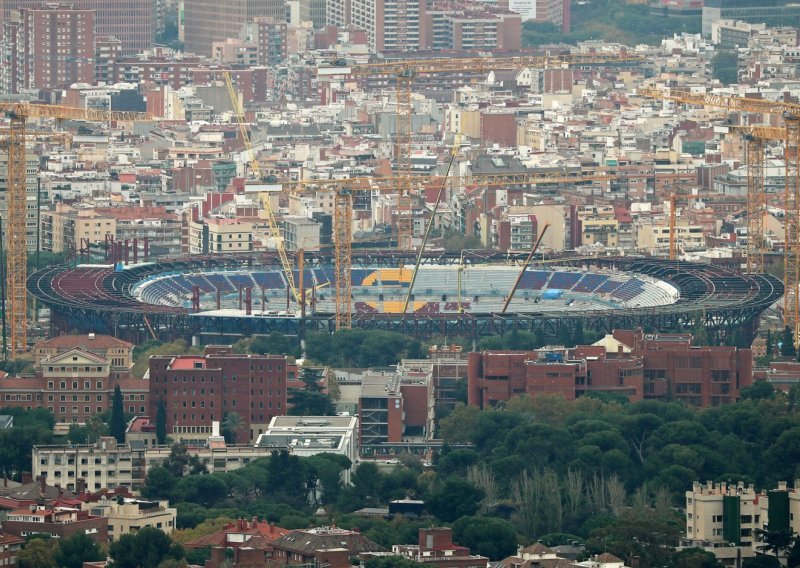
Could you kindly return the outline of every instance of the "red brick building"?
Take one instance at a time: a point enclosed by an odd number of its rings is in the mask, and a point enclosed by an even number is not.
[[[0,566],[13,568],[17,566],[17,557],[21,549],[24,542],[23,538],[13,535],[0,533]]]
[[[287,404],[287,360],[285,356],[234,354],[229,346],[207,346],[204,355],[155,356],[150,359],[150,416],[157,416],[159,401],[165,401],[167,418],[167,431],[174,437],[186,440],[205,439],[212,432],[211,421],[223,421],[227,413],[237,413],[244,423],[236,442],[254,441],[264,431],[274,416],[285,415]]]
[[[95,517],[88,512],[70,507],[31,506],[33,507],[19,509],[8,512],[3,522],[3,531],[7,534],[22,537],[34,534],[46,534],[54,538],[64,539],[79,533],[85,533],[98,543],[108,543],[108,519],[104,517]]]
[[[133,344],[109,336],[91,334],[87,335],[65,335],[37,344],[35,351],[37,364],[33,374],[16,376],[0,375],[0,407],[11,407],[28,409],[46,408],[53,414],[57,424],[85,423],[88,418],[110,409],[115,388],[118,384],[122,392],[125,410],[132,414],[146,414],[148,406],[148,382],[131,376]]]
[[[94,79],[95,33],[95,11],[57,4],[44,4],[14,11],[4,25],[7,29],[6,36],[15,40],[7,44],[11,51],[11,59],[17,61],[12,70],[15,74],[11,79],[10,92],[17,93],[27,89],[47,89],[61,87],[77,82],[92,83]]]
[[[116,37],[120,40],[123,54],[134,55],[150,48],[155,32],[155,24],[156,14],[153,8],[153,0],[71,0],[63,3],[81,10],[91,10],[96,12],[95,21],[95,29],[98,36]],[[41,0],[0,0],[2,11],[3,20],[7,21],[12,10],[37,7],[48,3]]]
[[[202,549],[210,546],[211,555],[210,559],[206,561],[205,568],[219,568],[225,564],[229,549],[233,550],[234,566],[263,566],[273,556],[272,541],[291,532],[290,530],[282,528],[270,523],[253,518],[252,520],[238,519],[227,524],[218,532],[193,539],[185,543],[186,547],[192,549]]]
[[[402,556],[424,565],[445,568],[485,568],[490,560],[486,557],[470,554],[470,549],[453,543],[452,536],[452,529],[448,527],[419,528],[419,539],[417,545],[393,545],[391,554]],[[375,554],[365,553],[359,556],[364,561],[380,556]]]
[[[734,402],[738,399],[740,389],[753,383],[752,351],[733,347],[692,347],[690,334],[645,334],[641,331],[618,330],[594,345],[575,348],[521,352],[492,352],[472,353],[468,354],[468,399],[470,404],[484,409],[523,393],[531,396],[558,395],[571,400],[591,392],[617,393],[628,397],[631,401],[672,396],[688,404],[705,407]]]

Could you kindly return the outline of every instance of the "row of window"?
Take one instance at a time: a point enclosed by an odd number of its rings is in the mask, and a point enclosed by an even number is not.
[[[197,377],[193,376],[191,377],[183,376],[181,381],[179,381],[179,377],[173,375],[172,380],[173,384],[180,382],[187,383],[189,382],[194,383],[198,382],[203,383],[207,382],[205,376],[200,376],[197,382]],[[157,376],[152,379],[156,384],[161,383],[167,384],[169,381],[169,377],[157,377]],[[283,380],[283,377],[276,377],[278,378],[268,377],[268,384],[273,384],[273,380],[276,380],[278,385],[282,384]],[[207,381],[212,384],[215,383],[215,379],[212,375]],[[260,384],[264,384],[264,377],[258,377]],[[237,382],[237,377],[232,375],[231,382]],[[251,384],[255,382],[256,377],[250,377]],[[224,375],[222,378],[223,382],[227,382],[227,378]]]
[[[92,409],[88,406],[83,406],[83,414],[92,414]],[[59,406],[59,414],[67,414],[67,406]],[[129,406],[127,411],[132,414],[136,413],[136,406]],[[139,414],[145,414],[146,412],[144,406],[139,406]],[[72,410],[72,414],[78,414],[78,407],[73,405]],[[104,410],[102,406],[97,406],[97,412],[98,414]],[[48,405],[47,410],[53,413],[53,407]],[[75,422],[77,419],[77,417],[73,417],[72,421]],[[61,422],[65,421],[62,416]],[[27,408],[30,410],[30,407]]]

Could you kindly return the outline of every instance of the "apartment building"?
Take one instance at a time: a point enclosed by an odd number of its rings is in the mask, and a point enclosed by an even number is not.
[[[175,528],[177,513],[177,509],[169,507],[169,502],[165,500],[161,501],[156,500],[152,501],[120,496],[107,497],[104,495],[96,502],[83,503],[83,508],[93,516],[106,518],[108,526],[108,540],[112,541],[125,534],[135,532],[146,527],[156,528],[168,534],[172,533]]]
[[[237,37],[245,23],[254,21],[254,18],[265,17],[272,18],[276,21],[286,21],[286,8],[283,0],[230,0],[223,2],[216,0],[193,0],[185,3],[184,14],[184,31],[186,51],[207,56],[212,55],[212,46],[213,42]]]
[[[146,472],[144,447],[133,448],[125,444],[118,444],[114,437],[102,437],[93,444],[65,446],[58,445],[46,446],[34,446],[32,453],[33,476],[45,478],[50,484],[57,485],[73,492],[80,493],[84,490],[95,492],[104,489],[128,488],[135,491],[144,484]]]
[[[156,0],[74,0],[66,3],[76,10],[94,11],[94,32],[97,36],[114,37],[120,41],[123,55],[134,55],[149,49],[155,36],[156,16]],[[12,10],[37,8],[44,4],[41,0],[0,0],[0,10],[2,10],[3,21],[9,21]],[[93,53],[87,57],[93,58]]]
[[[507,4],[508,8],[512,11],[520,14],[524,21],[534,21],[542,23],[550,23],[560,28],[562,32],[569,33],[571,16],[570,11],[570,4],[569,0],[509,0]]]
[[[66,506],[50,506],[38,505],[28,508],[18,509],[7,512],[3,521],[3,530],[5,534],[23,537],[39,534],[47,535],[53,538],[59,539],[68,538],[79,533],[85,533],[98,543],[105,544],[108,540],[108,530],[105,518],[94,516],[85,511]]]
[[[219,218],[210,218],[202,220],[189,222],[189,253],[194,254],[216,254],[253,252],[253,223],[237,219]]]
[[[106,437],[89,444],[34,446],[32,453],[32,467],[34,476],[39,477],[66,490],[81,494],[85,491],[96,492],[102,489],[115,490],[122,488],[134,491],[144,486],[147,470],[162,464],[169,456],[172,450],[170,446],[145,446],[134,437],[129,437],[127,444],[118,444],[114,438]],[[276,449],[277,445],[258,446],[246,445],[228,446],[224,444],[210,444],[208,435],[195,435],[179,438],[192,445],[186,448],[190,455],[196,456],[210,473],[223,473],[232,471],[244,466],[257,459],[267,457]],[[289,449],[289,443],[280,447]]]
[[[25,540],[25,539],[13,535],[0,533],[0,566],[8,566],[12,567],[17,566],[17,558]]]
[[[727,566],[735,566],[743,558],[754,557],[762,544],[757,533],[768,528],[772,531],[789,530],[795,533],[800,527],[800,480],[795,480],[793,489],[784,481],[778,482],[777,488],[769,491],[757,491],[752,484],[724,482],[694,483],[692,489],[686,492],[686,535],[681,544],[687,547],[700,547],[712,552]]]
[[[287,251],[295,252],[301,249],[306,250],[319,250],[320,244],[320,224],[307,217],[297,216],[284,216],[282,224],[282,230],[285,247]]]
[[[47,89],[66,86],[75,82],[92,82],[94,78],[95,32],[95,11],[77,8],[62,4],[42,4],[12,11],[9,18],[3,23],[5,48],[8,63],[14,62],[5,94],[14,94],[33,89]]]
[[[166,404],[167,430],[173,438],[199,440],[211,433],[213,421],[222,421],[228,413],[236,413],[242,418],[243,426],[238,434],[237,442],[255,441],[260,433],[266,431],[271,420],[286,413],[287,401],[287,360],[285,356],[234,354],[230,347],[208,346],[204,356],[155,356],[150,359],[149,376],[151,405],[149,415],[156,416],[159,402]]]
[[[420,49],[422,45],[423,35],[421,28],[426,8],[425,0],[351,0],[352,24],[366,30],[369,50],[373,53],[385,53],[411,51]]]

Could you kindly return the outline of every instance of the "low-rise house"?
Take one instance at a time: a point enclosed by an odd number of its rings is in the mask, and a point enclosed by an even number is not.
[[[71,507],[53,506],[34,506],[9,511],[3,523],[3,531],[7,534],[23,537],[38,534],[48,535],[53,538],[68,538],[79,533],[84,533],[99,543],[106,543],[108,539],[107,518],[95,516],[86,511]]]
[[[97,502],[87,502],[83,504],[83,509],[89,511],[92,516],[103,517],[107,518],[109,540],[114,540],[125,534],[135,532],[143,528],[148,527],[159,529],[168,534],[173,532],[176,523],[177,509],[169,507],[169,501],[145,500],[120,496],[102,496]]]
[[[369,552],[382,552],[386,550],[359,532],[332,527],[325,526],[302,530],[296,530],[273,541],[272,545],[274,550],[273,560],[284,565],[308,564],[313,565],[319,565],[323,563],[330,563],[330,568],[338,568],[349,565],[349,557]]]
[[[228,550],[231,549],[233,553],[232,559],[234,566],[248,566],[253,565],[264,566],[273,556],[273,541],[290,533],[291,531],[254,518],[251,520],[241,519],[228,523],[218,532],[193,539],[184,544],[186,548],[195,549],[211,547],[211,557],[206,563],[205,568],[220,568],[228,557]]]

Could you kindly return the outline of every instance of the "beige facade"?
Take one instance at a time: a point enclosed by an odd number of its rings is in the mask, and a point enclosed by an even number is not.
[[[583,244],[588,245],[601,244],[607,247],[618,247],[618,222],[613,219],[591,219],[585,221],[582,226],[583,236]]]
[[[213,218],[198,222],[190,222],[189,227],[190,234],[189,253],[194,254],[217,254],[251,252],[253,248],[253,226],[251,222],[234,219],[219,219]]]
[[[76,491],[79,479],[84,479],[86,490],[97,491],[104,488],[112,490],[118,487],[136,489],[143,485],[145,477],[145,469],[144,450],[132,450],[128,445],[118,445],[114,437],[103,437],[96,444],[77,446],[34,446],[32,453],[32,464],[34,476],[45,476],[49,484],[58,485],[71,491]]]
[[[74,491],[78,488],[78,479],[82,479],[87,490],[96,491],[106,488],[112,490],[120,486],[134,490],[143,486],[148,469],[161,465],[171,454],[171,446],[150,447],[138,446],[134,449],[128,444],[119,445],[113,437],[104,437],[94,444],[66,446],[34,446],[32,454],[32,464],[34,476],[45,476],[50,484]],[[198,457],[209,473],[229,472],[244,466],[257,459],[269,456],[275,448],[245,446],[195,447],[188,448],[189,453]],[[263,423],[261,430],[266,432],[268,425]]]
[[[703,484],[695,482],[691,491],[686,491],[686,535],[681,544],[686,547],[701,547],[712,552],[727,566],[737,566],[738,557],[746,558],[754,556],[762,545],[758,537],[759,531],[766,530],[769,525],[785,525],[794,533],[800,528],[800,480],[795,480],[795,488],[788,487],[786,482],[780,482],[774,491],[756,491],[753,485],[738,484],[724,482]],[[774,500],[772,514],[770,514],[770,500]],[[788,499],[788,512],[785,507]]]
[[[479,139],[481,137],[480,116],[480,111],[476,109],[472,110],[457,108],[448,108],[448,119],[449,131],[453,133],[461,133],[463,137]]]
[[[148,527],[159,529],[168,534],[172,533],[175,528],[177,509],[169,507],[169,501],[148,501],[127,498],[109,499],[104,497],[98,502],[84,503],[83,508],[89,511],[91,515],[104,517],[108,518],[108,532],[109,540],[114,540],[125,534],[133,533],[143,528]]]
[[[102,216],[91,210],[80,210],[75,221],[75,241],[79,247],[85,238],[90,244],[101,243],[105,242],[107,236],[116,236],[116,219]]]
[[[286,216],[283,220],[282,228],[283,232],[284,244],[287,251],[295,252],[300,249],[307,250],[319,250],[320,244],[320,225],[314,221],[306,217],[292,217]]]
[[[637,249],[654,253],[667,253],[669,249],[670,231],[668,224],[664,223],[657,224],[638,224],[637,229]],[[705,239],[701,225],[689,225],[679,222],[676,227],[676,235],[678,250],[696,250],[705,248]]]
[[[81,349],[101,356],[111,363],[111,368],[129,370],[133,365],[132,357],[134,345],[128,342],[106,335],[89,334],[85,335],[62,336],[38,343],[35,347],[36,360],[40,365],[43,360],[72,349]]]

